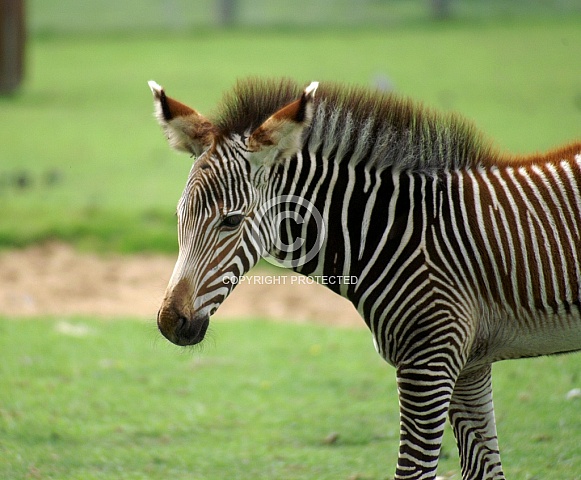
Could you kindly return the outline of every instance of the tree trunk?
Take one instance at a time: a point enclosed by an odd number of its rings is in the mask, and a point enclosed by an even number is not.
[[[25,28],[24,9],[24,0],[0,0],[0,94],[8,94],[14,92],[19,86],[23,79],[24,65]]]

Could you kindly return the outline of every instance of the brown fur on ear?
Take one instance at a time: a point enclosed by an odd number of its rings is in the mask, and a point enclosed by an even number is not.
[[[254,131],[249,140],[249,148],[253,151],[257,151],[264,146],[270,146],[278,143],[276,138],[277,134],[280,136],[284,135],[285,125],[287,123],[286,127],[292,129],[292,123],[300,124],[304,116],[304,101],[302,96],[301,99],[295,101],[281,109],[273,115],[259,127]]]
[[[318,82],[312,82],[304,91],[301,98],[281,108],[270,117],[252,133],[248,141],[248,147],[250,151],[262,153],[261,157],[265,158],[270,151],[274,148],[283,155],[293,155],[300,147],[300,141],[304,130],[310,126],[314,110],[314,94],[318,86]]]
[[[154,81],[149,81],[148,83],[153,94],[154,98],[155,115],[164,131],[171,147],[198,156],[211,145],[216,133],[216,130],[212,123],[193,109],[185,105],[178,101],[166,96],[164,89]]]

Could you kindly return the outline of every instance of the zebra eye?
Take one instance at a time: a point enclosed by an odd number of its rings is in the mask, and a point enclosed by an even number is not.
[[[232,212],[227,214],[223,217],[221,226],[223,227],[232,229],[238,227],[244,218],[244,215],[240,213],[236,212]]]

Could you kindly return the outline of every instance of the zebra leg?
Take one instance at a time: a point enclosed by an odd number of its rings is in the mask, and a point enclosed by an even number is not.
[[[431,480],[435,478],[447,414],[451,397],[455,382],[455,378],[451,378],[449,371],[445,371],[441,368],[442,362],[410,366],[403,365],[398,367],[397,374],[400,409],[400,442],[395,480]]]
[[[458,446],[462,470],[462,476],[464,480],[504,479],[498,445],[492,398],[491,366],[487,365],[479,370],[463,373],[459,376],[454,389],[449,410],[449,416],[454,432]]]

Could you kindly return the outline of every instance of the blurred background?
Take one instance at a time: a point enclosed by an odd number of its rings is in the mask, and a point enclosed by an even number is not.
[[[456,111],[475,122],[501,149],[524,153],[548,149],[575,139],[581,135],[581,3],[577,0],[463,0],[180,0],[1,0],[0,170],[0,248],[18,247],[55,238],[91,250],[176,252],[174,209],[192,161],[170,152],[152,115],[152,100],[146,81],[153,79],[164,86],[169,94],[207,114],[215,107],[223,92],[245,75],[288,76],[302,82],[330,80],[393,91],[443,111]]]

